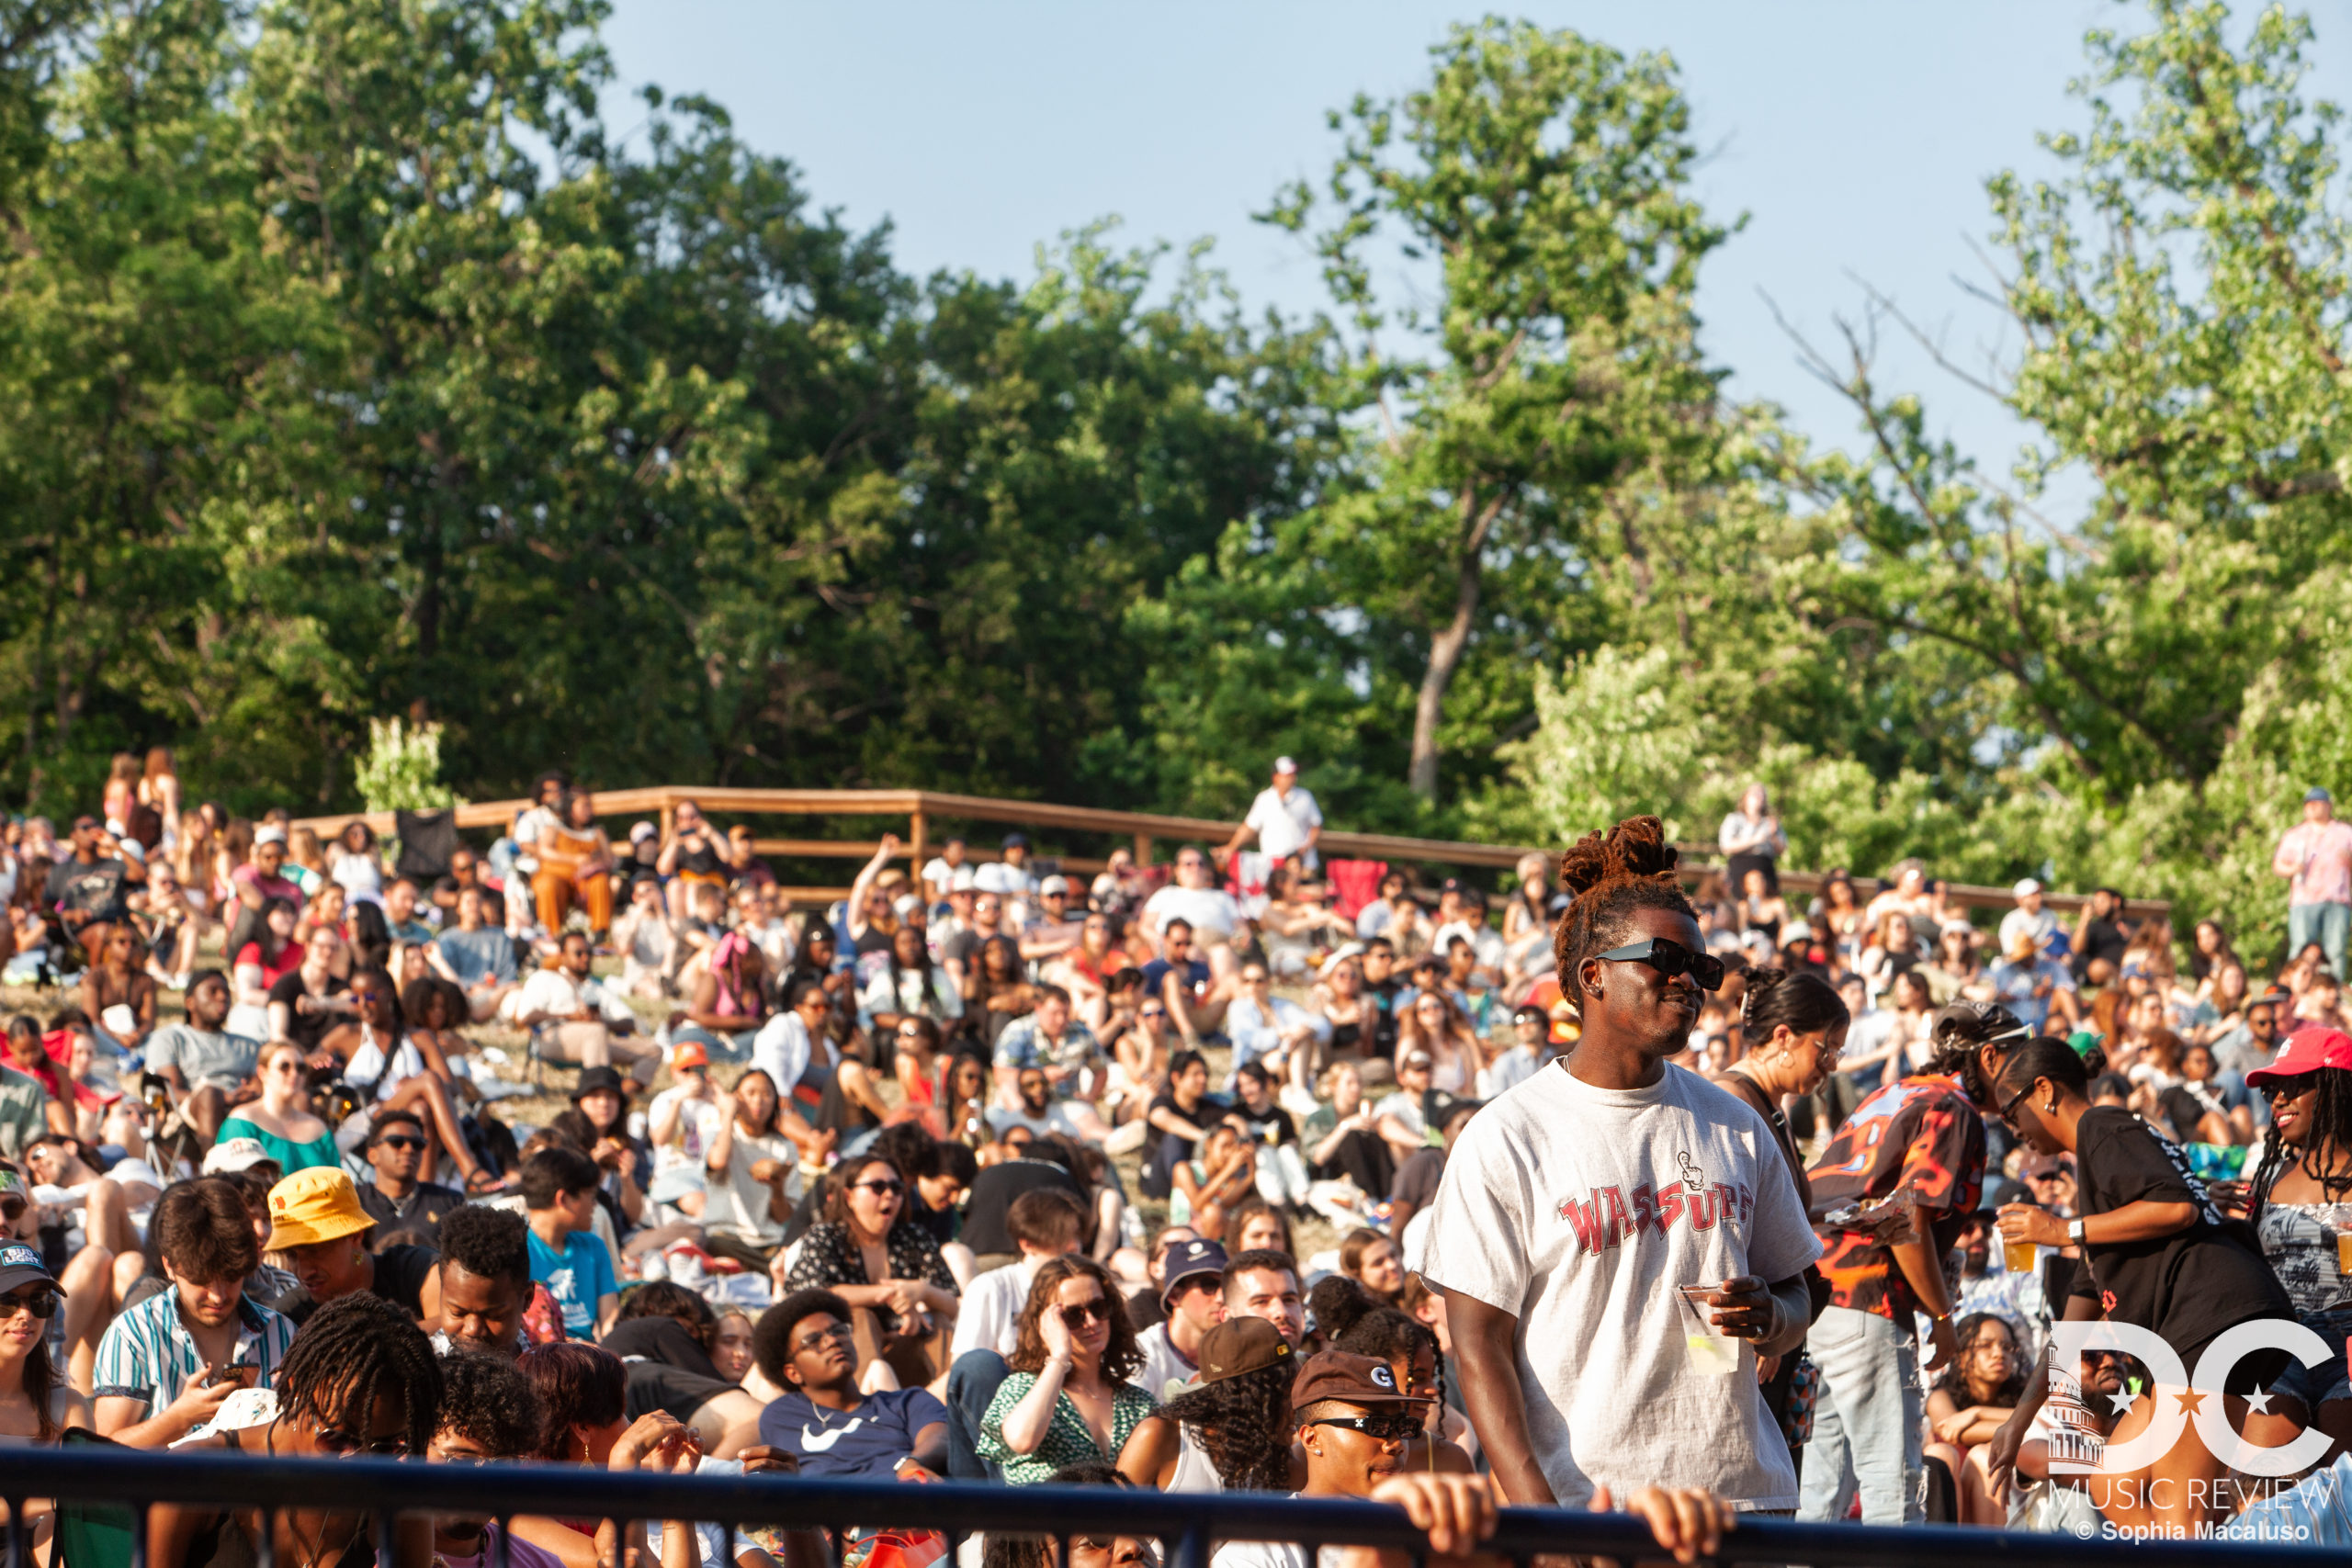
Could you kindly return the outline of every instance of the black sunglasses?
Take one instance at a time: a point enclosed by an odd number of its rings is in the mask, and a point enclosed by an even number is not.
[[[2006,1123],[2015,1124],[2010,1121],[2015,1109],[2032,1093],[2034,1085],[2030,1083],[1997,1110],[1996,1117]]]
[[[58,1292],[41,1286],[23,1294],[0,1295],[0,1320],[14,1316],[19,1308],[35,1318],[45,1321],[54,1316],[62,1300]]]
[[[1074,1330],[1081,1327],[1088,1320],[1096,1320],[1107,1323],[1110,1318],[1110,1309],[1106,1298],[1098,1297],[1087,1302],[1060,1307],[1059,1313],[1067,1326]]]
[[[1711,992],[1718,990],[1726,974],[1724,960],[1704,952],[1695,953],[1668,939],[1652,938],[1596,954],[1600,959],[1618,962],[1641,962],[1649,964],[1665,979],[1689,973],[1700,987]]]
[[[2298,1098],[2316,1086],[2312,1080],[2302,1077],[2262,1085],[2259,1091],[2267,1101],[2274,1105],[2282,1100]]]
[[[862,1189],[881,1196],[898,1196],[903,1194],[905,1189],[901,1181],[870,1180],[849,1184],[854,1189]]]
[[[421,1151],[427,1147],[424,1139],[412,1135],[388,1135],[378,1139],[378,1145],[396,1149]]]
[[[1333,1427],[1351,1430],[1381,1441],[1407,1441],[1425,1432],[1422,1417],[1408,1412],[1346,1417],[1326,1417],[1309,1421],[1308,1425]]]

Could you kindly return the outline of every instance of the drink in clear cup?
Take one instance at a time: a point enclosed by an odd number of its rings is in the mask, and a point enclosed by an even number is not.
[[[2035,1243],[2005,1239],[2003,1246],[2005,1267],[2010,1273],[2030,1273],[2037,1265],[2039,1249]]]
[[[2337,1231],[2335,1235],[2338,1265],[2340,1274],[2348,1279],[2352,1279],[2352,1228]]]
[[[1720,1291],[1721,1285],[1681,1285],[1675,1288],[1688,1314],[1685,1337],[1687,1361],[1692,1371],[1707,1376],[1728,1376],[1739,1370],[1739,1342],[1714,1325],[1706,1298]]]

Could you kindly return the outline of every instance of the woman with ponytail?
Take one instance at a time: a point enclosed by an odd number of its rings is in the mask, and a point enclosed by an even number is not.
[[[2068,1323],[2104,1319],[2149,1330],[2172,1348],[2179,1371],[2158,1368],[2151,1396],[2124,1413],[2108,1439],[2109,1451],[2143,1433],[2158,1411],[2186,1411],[2198,1396],[2178,1379],[2195,1377],[2206,1349],[2229,1330],[2262,1319],[2294,1321],[2294,1311],[2248,1224],[2225,1218],[2178,1148],[2125,1109],[2090,1104],[2086,1062],[2064,1042],[2038,1038],[2004,1055],[1990,1075],[1998,1115],[2038,1154],[2072,1153],[2078,1166],[2078,1218],[2069,1223],[2029,1203],[2011,1203],[1999,1211],[2002,1239],[2080,1248],[2083,1260],[2064,1313]],[[2141,1472],[2088,1476],[2089,1501],[2116,1528],[2186,1536],[2231,1512],[2226,1461],[2210,1451],[2194,1421],[2185,1424],[2173,1446]],[[2249,1418],[2246,1396],[2266,1390],[2292,1360],[2275,1337],[2235,1359],[2220,1389],[2230,1425],[2243,1433]],[[2047,1379],[2036,1377],[1989,1446],[1985,1469],[1996,1488],[2049,1393]],[[2263,1431],[2253,1440],[2273,1446],[2278,1436]]]
[[[1560,985],[1583,1022],[1576,1051],[1536,1073],[1471,1120],[1449,1156],[1419,1272],[1442,1294],[1467,1407],[1504,1501],[1512,1505],[1583,1506],[1601,1486],[1623,1495],[1649,1484],[1707,1488],[1746,1508],[1793,1507],[1798,1481],[1781,1431],[1757,1394],[1757,1359],[1794,1349],[1809,1318],[1804,1271],[1820,1251],[1773,1131],[1743,1100],[1668,1062],[1686,1047],[1703,998],[1724,980],[1723,962],[1707,953],[1658,818],[1643,816],[1587,837],[1561,857],[1561,883],[1573,900],[1554,932]]]

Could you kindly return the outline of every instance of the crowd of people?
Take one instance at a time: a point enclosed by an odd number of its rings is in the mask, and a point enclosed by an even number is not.
[[[1909,863],[1865,901],[1842,873],[1806,897],[1782,886],[1786,839],[1759,789],[1723,826],[1726,874],[1687,885],[1657,818],[1634,818],[1517,867],[1505,892],[1320,854],[1321,814],[1287,758],[1231,840],[1074,878],[1011,833],[988,860],[956,839],[918,866],[887,836],[838,905],[792,909],[743,829],[719,830],[691,802],[609,840],[590,795],[554,773],[484,852],[420,826],[400,844],[181,802],[168,755],[123,759],[96,815],[6,829],[12,976],[47,989],[48,1016],[11,1020],[0,1067],[0,1443],[78,1441],[861,1476],[1378,1496],[1463,1547],[1507,1504],[1634,1508],[1687,1561],[1740,1515],[2152,1529],[2222,1519],[2229,1461],[2195,1428],[2141,1470],[2084,1477],[2062,1461],[2126,1444],[2223,1334],[2289,1324],[2332,1348],[2312,1365],[2266,1344],[2237,1359],[2221,1393],[2234,1428],[2266,1449],[2316,1432],[2304,1473],[2352,1463],[2352,1056],[2323,919],[2257,992],[2218,924],[2177,947],[2168,924],[2100,891],[2068,927],[2030,881],[1989,933]],[[520,1517],[503,1550],[587,1568],[623,1545],[594,1522]],[[2177,1367],[2101,1349],[2050,1362],[2057,1325],[2102,1318],[2154,1332]],[[169,1540],[275,1528],[362,1540],[367,1520],[174,1516]],[[725,1555],[725,1536],[678,1520],[636,1528],[669,1568]],[[412,1545],[468,1562],[489,1550],[482,1522],[431,1520]],[[738,1540],[738,1568],[822,1552],[783,1530]],[[2279,850],[2303,908],[2313,854],[2352,854],[2352,831]],[[1305,1567],[1299,1549],[1232,1541],[1224,1568]],[[1008,1537],[973,1550],[1032,1562],[1037,1544]]]

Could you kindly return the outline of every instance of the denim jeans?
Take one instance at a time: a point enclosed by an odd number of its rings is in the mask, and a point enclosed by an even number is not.
[[[1896,1525],[1924,1521],[1923,1396],[1910,1327],[1872,1314],[1830,1305],[1807,1335],[1806,1349],[1821,1378],[1811,1440],[1804,1453],[1798,1518],[1809,1521],[1843,1521],[1859,1490],[1863,1523]]]
[[[950,1369],[946,1388],[948,1416],[948,1465],[950,1480],[1001,1481],[1001,1468],[977,1455],[977,1442],[989,1406],[1009,1373],[1005,1359],[993,1349],[975,1348],[958,1357]]]
[[[2347,938],[2352,938],[2352,903],[2314,903],[2290,905],[2288,951],[2290,958],[2311,942],[2317,941],[2322,946],[2330,968],[2339,980],[2344,979]]]

